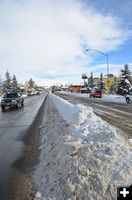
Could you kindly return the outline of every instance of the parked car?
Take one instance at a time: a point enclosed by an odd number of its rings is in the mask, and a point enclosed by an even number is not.
[[[9,108],[13,107],[18,108],[19,106],[23,106],[24,104],[24,99],[21,95],[20,93],[16,92],[8,92],[7,94],[6,92],[1,100],[1,107],[2,111],[4,111],[6,107],[11,107]]]
[[[42,92],[38,91],[37,90],[36,95],[40,95],[41,93]]]
[[[34,96],[36,94],[34,92],[30,91],[28,91],[27,94],[27,96]]]
[[[89,93],[89,89],[86,87],[80,89],[81,94],[86,94],[84,93],[88,94]]]
[[[132,91],[130,94],[126,94],[125,96],[126,100],[126,103],[128,103],[132,102]]]
[[[102,98],[102,91],[100,90],[91,90],[90,95],[90,99],[91,97],[96,98],[97,97],[98,98]]]

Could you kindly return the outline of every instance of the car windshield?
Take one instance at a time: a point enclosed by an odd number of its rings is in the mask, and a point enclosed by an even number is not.
[[[4,95],[3,98],[14,98],[18,97],[18,94],[16,93],[8,93]]]

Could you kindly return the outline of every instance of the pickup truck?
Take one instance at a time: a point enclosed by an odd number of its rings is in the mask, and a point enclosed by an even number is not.
[[[11,107],[9,108],[13,107],[18,108],[19,106],[23,106],[24,104],[24,99],[21,95],[21,94],[17,92],[13,93],[12,92],[8,92],[7,94],[6,92],[1,100],[1,107],[2,111],[5,111],[6,106],[7,107]]]

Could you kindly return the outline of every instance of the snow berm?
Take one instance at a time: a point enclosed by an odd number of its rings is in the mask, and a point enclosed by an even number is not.
[[[40,161],[35,170],[33,177],[36,187],[38,191],[34,200],[108,200],[116,200],[117,192],[117,187],[122,186],[128,186],[132,184],[132,145],[131,140],[127,141],[120,135],[119,130],[117,130],[101,119],[94,114],[92,108],[83,106],[81,104],[73,105],[67,101],[60,98],[50,93],[47,97],[43,121],[41,127],[41,145]]]

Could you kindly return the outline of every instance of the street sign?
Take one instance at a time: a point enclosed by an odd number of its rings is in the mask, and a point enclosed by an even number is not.
[[[87,79],[88,78],[87,74],[82,74],[82,79]]]
[[[112,81],[112,80],[108,78],[105,83],[106,90],[107,89],[109,89],[111,85]]]

